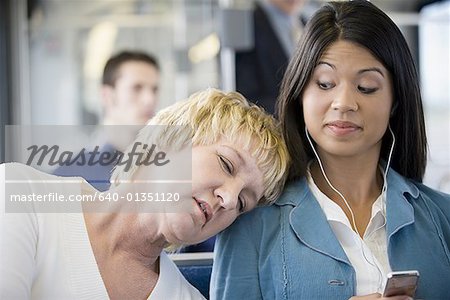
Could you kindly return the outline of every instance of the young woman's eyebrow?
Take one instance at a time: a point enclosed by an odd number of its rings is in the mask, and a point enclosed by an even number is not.
[[[373,67],[364,69],[358,71],[358,74],[361,74],[367,72],[377,72],[384,78],[385,76],[383,72],[380,68],[376,67]]]
[[[384,79],[385,75],[384,73],[380,68],[376,67],[370,67],[372,68],[367,68],[359,70],[358,73],[359,74],[361,74],[367,72],[375,72],[379,73]],[[332,68],[332,69],[336,69],[336,66],[328,62],[324,61],[319,61],[317,65],[317,66],[322,65],[326,65]]]
[[[333,69],[336,69],[335,65],[332,64],[328,62],[324,61],[319,61],[317,65],[317,66],[322,65],[327,65]]]

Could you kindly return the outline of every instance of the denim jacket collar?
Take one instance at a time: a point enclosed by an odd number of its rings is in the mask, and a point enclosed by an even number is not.
[[[300,241],[308,247],[319,252],[350,265],[350,263],[345,253],[339,243],[326,219],[325,215],[319,204],[314,198],[308,186],[305,177],[300,180],[293,182],[288,186],[280,199],[275,204],[281,206],[289,205],[294,206],[289,217],[289,222],[292,229]]]
[[[386,231],[389,243],[390,238],[399,230],[405,226],[414,223],[414,211],[412,206],[409,201],[412,201],[412,198],[418,198],[419,194],[419,191],[417,187],[411,183],[406,181],[404,178],[392,169],[390,169],[388,175],[388,181],[386,205],[386,214],[387,224]],[[407,197],[408,193],[411,197]]]
[[[350,265],[350,263],[345,253],[334,234],[320,206],[312,194],[308,186],[306,179],[302,179],[292,182],[286,187],[285,191],[275,205],[282,206],[289,205],[294,207],[291,212],[289,222],[293,231],[301,242],[310,248]],[[405,194],[409,194],[414,198],[419,197],[419,192],[416,186],[407,182],[401,175],[390,169],[388,175],[388,184],[386,210],[388,244],[390,238],[401,228],[414,222],[414,211]]]

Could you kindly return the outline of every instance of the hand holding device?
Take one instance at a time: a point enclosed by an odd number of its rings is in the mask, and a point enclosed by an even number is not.
[[[418,282],[419,276],[419,272],[416,270],[408,270],[410,271],[405,271],[391,272],[387,274],[387,280],[384,291],[383,297],[387,297],[401,295],[407,295],[411,297],[414,297]]]

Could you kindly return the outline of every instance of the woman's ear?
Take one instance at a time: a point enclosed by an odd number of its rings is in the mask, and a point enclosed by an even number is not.
[[[391,117],[393,117],[396,112],[396,111],[398,107],[398,102],[395,102],[391,109],[390,116]]]

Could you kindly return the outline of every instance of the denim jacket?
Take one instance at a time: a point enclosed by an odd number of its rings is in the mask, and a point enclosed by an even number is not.
[[[279,200],[272,206],[258,208],[240,218],[231,226],[219,235],[217,239],[211,283],[211,299],[348,299],[355,294],[356,286],[355,272],[326,219],[325,215],[310,190],[304,178],[288,185]],[[391,169],[388,174],[388,187],[386,209],[387,252],[392,271],[411,270],[419,270],[420,276],[416,297],[422,299],[450,299],[450,196],[431,189],[421,184],[406,179]]]

